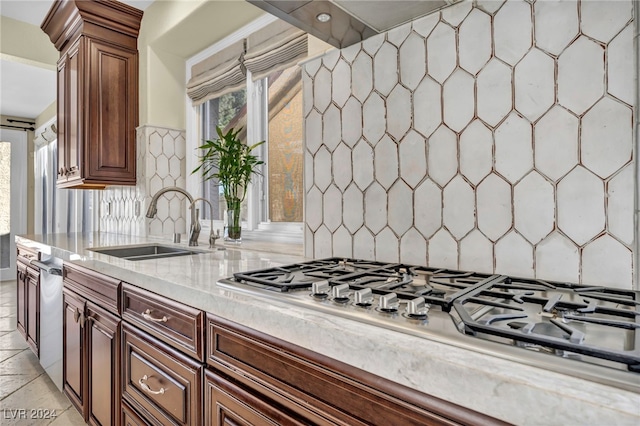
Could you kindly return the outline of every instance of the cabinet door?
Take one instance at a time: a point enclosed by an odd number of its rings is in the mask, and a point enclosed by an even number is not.
[[[138,115],[137,109],[138,101],[137,85],[138,73],[138,60],[137,51],[130,50],[87,37],[85,41],[89,67],[86,85],[89,114],[89,127],[85,136],[85,147],[88,151],[85,157],[89,164],[85,164],[86,178],[93,180],[127,183],[131,184],[135,183],[136,158],[135,131]]]
[[[248,425],[268,425],[279,426],[311,424],[304,421],[299,420],[276,406],[246,390],[242,387],[220,376],[208,368],[205,373],[205,403],[204,412],[206,425],[227,425],[231,426]]]
[[[17,329],[26,339],[26,313],[27,309],[26,298],[26,285],[27,277],[26,266],[20,262],[17,262]]]
[[[57,73],[57,154],[58,158],[57,169],[57,183],[64,183],[67,179],[67,175],[65,172],[67,166],[66,153],[66,126],[67,114],[66,107],[67,95],[67,71],[68,55],[63,55],[58,62]]]
[[[27,342],[35,354],[39,357],[40,316],[40,277],[39,273],[29,268],[27,270],[26,287],[26,334]]]
[[[82,75],[83,67],[83,53],[84,37],[80,37],[76,43],[70,47],[67,52],[66,81],[67,86],[65,103],[66,113],[66,136],[64,140],[65,160],[65,172],[67,176],[67,180],[71,180],[80,178],[80,166],[82,159],[82,141],[84,129],[84,123],[82,118],[84,101],[83,96],[83,84],[84,80]]]
[[[87,346],[89,371],[88,384],[88,419],[90,424],[97,425],[120,425],[120,388],[119,384],[120,366],[119,356],[120,340],[120,319],[94,304],[87,301]]]
[[[87,412],[85,403],[86,399],[87,387],[86,357],[83,349],[84,345],[85,300],[65,288],[63,291],[63,306],[64,310],[63,319],[63,389],[66,394],[74,405],[83,416],[86,421],[87,418]]]

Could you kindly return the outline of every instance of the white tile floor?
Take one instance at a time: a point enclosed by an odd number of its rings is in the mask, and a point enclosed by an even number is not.
[[[37,358],[28,347],[23,337],[16,329],[16,281],[5,281],[0,283],[0,425],[45,425],[64,426],[83,425],[84,423],[80,415],[71,404],[65,395],[58,390],[46,374],[40,365]]]

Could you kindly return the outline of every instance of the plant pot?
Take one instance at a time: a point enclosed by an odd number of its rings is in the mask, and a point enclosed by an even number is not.
[[[240,201],[228,201],[227,204],[228,208],[227,213],[227,224],[225,236],[225,241],[237,242],[241,242],[241,205]]]

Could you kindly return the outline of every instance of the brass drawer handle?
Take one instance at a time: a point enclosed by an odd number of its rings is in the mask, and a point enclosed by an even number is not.
[[[164,316],[161,318],[155,318],[150,315],[151,311],[152,310],[148,309],[141,314],[143,318],[149,321],[156,322],[167,322],[168,320],[169,319],[165,316]]]
[[[153,391],[144,381],[144,380],[148,380],[148,376],[144,375],[141,379],[138,380],[138,384],[142,387],[142,389],[146,391],[146,392],[155,395],[162,394],[166,393],[164,388],[159,388],[161,389],[157,391]]]

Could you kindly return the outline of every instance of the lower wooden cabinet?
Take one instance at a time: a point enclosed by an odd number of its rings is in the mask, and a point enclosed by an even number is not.
[[[27,266],[21,262],[16,262],[17,270],[17,328],[26,340],[27,308],[27,302],[26,298],[27,290]]]
[[[73,292],[65,288],[63,291],[63,391],[86,421],[87,415],[87,407],[86,402],[87,386],[85,382],[87,378],[86,356],[84,348],[86,344],[85,331],[85,300]]]
[[[38,271],[30,267],[19,260],[16,262],[17,270],[17,328],[24,337],[32,351],[39,357],[40,319],[40,275]]]

